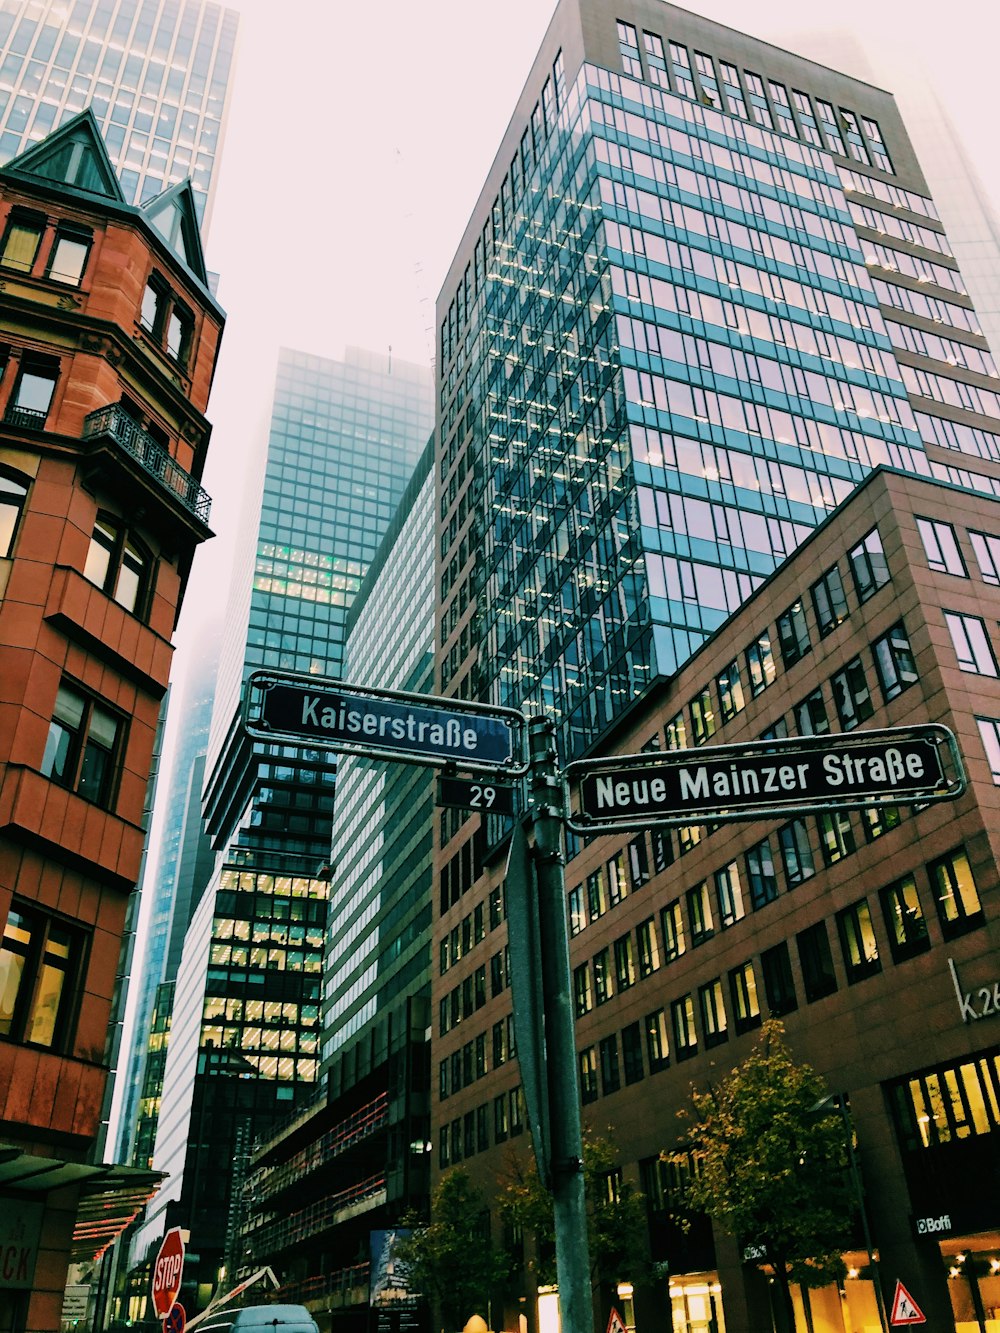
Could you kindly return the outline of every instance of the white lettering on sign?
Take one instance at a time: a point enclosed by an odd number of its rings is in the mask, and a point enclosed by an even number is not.
[[[979,1020],[995,1015],[1000,1015],[1000,980],[968,991],[963,991],[958,975],[958,971],[953,959],[948,962],[963,1022],[967,1023]]]
[[[478,748],[479,734],[474,727],[464,727],[457,718],[449,718],[443,723],[420,720],[410,713],[403,717],[394,717],[360,708],[350,707],[346,701],[341,701],[337,707],[321,707],[323,697],[306,695],[302,697],[301,723],[332,731],[393,740],[399,742],[408,741],[472,752]]]
[[[951,1222],[950,1215],[942,1215],[938,1217],[920,1218],[916,1220],[916,1230],[918,1234],[927,1234],[939,1232],[951,1231]]]
[[[861,756],[830,754],[824,756],[822,763],[828,785],[838,787],[845,783],[858,784],[867,781],[880,784],[901,782],[905,778],[918,780],[924,776],[924,762],[918,754],[910,753],[905,756],[896,748],[888,748],[883,755]]]
[[[159,1291],[171,1291],[179,1287],[179,1280],[184,1258],[183,1253],[171,1253],[158,1259],[154,1271],[153,1284]]]

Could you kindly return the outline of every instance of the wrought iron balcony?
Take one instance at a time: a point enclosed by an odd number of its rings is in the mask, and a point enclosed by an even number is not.
[[[92,439],[102,436],[110,438],[116,445],[139,463],[146,472],[176,497],[190,512],[207,525],[210,517],[211,500],[207,493],[194,478],[177,464],[173,458],[117,404],[111,404],[88,415],[84,421],[83,439]]]
[[[19,406],[11,402],[7,407],[4,417],[4,423],[19,428],[26,428],[38,430],[44,429],[48,411]]]

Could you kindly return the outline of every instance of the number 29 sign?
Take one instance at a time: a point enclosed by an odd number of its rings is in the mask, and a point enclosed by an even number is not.
[[[515,814],[515,790],[514,785],[487,781],[441,776],[438,782],[437,805],[467,809],[484,813],[511,815]]]

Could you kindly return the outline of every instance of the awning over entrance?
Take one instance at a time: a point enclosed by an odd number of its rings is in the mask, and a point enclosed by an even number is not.
[[[80,1192],[70,1258],[70,1262],[81,1263],[96,1260],[133,1220],[166,1178],[164,1173],[120,1164],[93,1165],[27,1153],[14,1146],[0,1143],[0,1189],[36,1196],[65,1186],[80,1185]]]

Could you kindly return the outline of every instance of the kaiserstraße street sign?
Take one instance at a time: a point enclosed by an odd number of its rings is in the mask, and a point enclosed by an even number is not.
[[[954,735],[944,726],[930,724],[912,727],[793,738],[578,761],[565,768],[571,787],[579,790],[579,809],[567,822],[576,831],[589,833],[647,826],[652,823],[680,825],[721,820],[746,820],[840,808],[936,801],[956,798],[965,788],[964,772]]]
[[[246,731],[254,739],[303,745],[343,752],[467,770],[503,770],[512,774],[525,772],[523,716],[515,711],[420,694],[366,688],[328,678],[264,670],[251,673],[244,693],[243,718]]]

